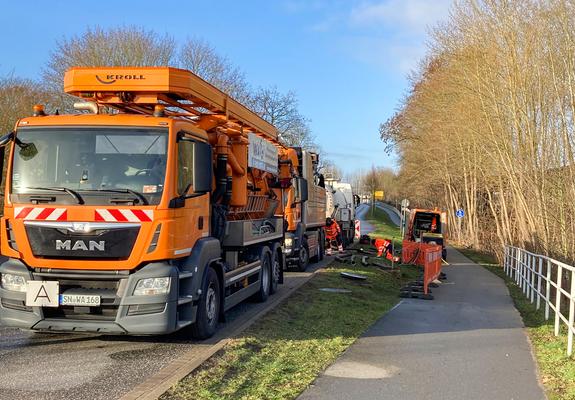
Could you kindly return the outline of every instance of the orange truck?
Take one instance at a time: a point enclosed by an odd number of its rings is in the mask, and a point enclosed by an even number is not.
[[[447,216],[446,212],[435,209],[434,210],[422,209],[410,209],[405,219],[406,225],[404,240],[412,242],[427,243],[437,244],[442,246],[442,258],[447,261],[447,252],[446,248],[447,234]]]
[[[73,68],[65,74],[64,91],[83,100],[75,106],[83,112],[69,115],[47,115],[41,106],[34,107],[34,116],[18,120],[14,131],[0,138],[1,155],[8,149],[3,216],[1,220],[1,252],[8,259],[0,265],[0,321],[3,325],[41,331],[87,332],[114,334],[166,334],[185,328],[196,338],[211,337],[227,309],[250,297],[263,301],[276,291],[289,263],[305,269],[310,258],[323,258],[322,228],[325,214],[325,189],[315,186],[318,155],[281,144],[276,128],[236,101],[188,71],[166,67],[101,67],[97,68]]]

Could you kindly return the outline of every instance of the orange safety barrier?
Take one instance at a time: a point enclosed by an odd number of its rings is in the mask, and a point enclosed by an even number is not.
[[[405,264],[413,264],[421,266],[424,268],[423,284],[424,294],[428,295],[428,287],[430,283],[439,278],[441,273],[442,259],[442,247],[438,245],[410,241],[404,240],[402,244],[402,262]]]
[[[438,245],[433,245],[424,249],[423,248],[424,268],[424,275],[423,280],[424,294],[428,295],[428,287],[430,283],[436,280],[440,277],[442,264],[442,247]]]
[[[427,243],[416,242],[405,240],[402,243],[402,263],[407,264],[413,264],[423,266],[425,261],[424,258],[424,250],[430,248],[434,248],[438,245],[427,244]]]

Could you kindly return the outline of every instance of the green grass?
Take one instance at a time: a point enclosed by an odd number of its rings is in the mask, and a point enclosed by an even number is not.
[[[417,278],[420,270],[416,267],[401,267],[401,272],[386,272],[374,267],[360,267],[333,262],[328,269],[322,270],[281,304],[259,320],[240,336],[234,339],[199,368],[162,396],[161,400],[190,399],[198,400],[205,399],[294,399],[302,393],[326,367],[333,363],[340,354],[345,350],[370,326],[399,301],[399,289],[407,282]],[[353,281],[342,278],[339,274],[344,271],[358,273],[368,276],[366,281]],[[335,288],[348,289],[352,293],[332,293],[320,291],[321,288]],[[380,222],[379,228],[383,230],[385,222]]]
[[[164,399],[294,399],[314,381],[318,374],[328,366],[372,324],[399,301],[398,292],[403,282],[414,279],[417,274],[416,268],[407,268],[396,274],[382,271],[374,267],[364,268],[336,264],[319,273],[283,303],[261,319],[241,336],[235,339],[201,367],[160,398]],[[344,270],[360,273],[369,277],[366,281],[350,281],[339,276]],[[351,290],[350,294],[322,292],[319,288],[339,288]]]
[[[365,217],[374,227],[374,231],[369,234],[370,236],[375,237],[381,237],[391,239],[393,240],[395,248],[401,248],[402,238],[400,234],[400,230],[398,226],[394,225],[386,212],[376,207],[374,210],[371,209],[366,212]]]
[[[544,306],[539,310],[527,299],[521,290],[505,273],[502,268],[492,256],[468,249],[458,249],[466,256],[487,269],[504,280],[516,307],[521,315],[529,337],[537,360],[540,377],[545,388],[549,400],[570,399],[575,399],[575,360],[566,355],[566,336],[564,332],[557,337],[554,336],[553,327],[553,312],[549,321],[544,320]]]

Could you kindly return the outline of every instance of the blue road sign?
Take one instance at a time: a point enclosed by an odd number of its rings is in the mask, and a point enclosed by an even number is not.
[[[462,209],[458,209],[456,212],[456,216],[459,218],[463,218],[465,214],[464,210]]]

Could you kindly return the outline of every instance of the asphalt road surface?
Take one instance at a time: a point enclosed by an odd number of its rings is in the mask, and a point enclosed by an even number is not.
[[[37,333],[10,328],[0,327],[0,400],[29,399],[71,399],[80,400],[113,399],[122,396],[142,381],[158,372],[161,368],[182,354],[194,348],[209,346],[215,343],[214,339],[199,342],[195,342],[179,333],[167,336],[146,337],[104,336],[85,334],[65,334]],[[227,322],[219,328],[232,336],[237,328],[245,321],[266,307],[266,303],[256,303],[244,302],[226,313]],[[324,265],[326,260],[322,263],[311,265],[306,273],[286,273],[284,284],[279,286],[278,295],[299,284],[305,276]]]
[[[299,400],[358,400],[389,399],[432,400],[543,400],[545,395],[538,381],[536,367],[520,315],[514,306],[503,281],[450,247],[451,266],[444,268],[449,281],[433,291],[434,301],[406,299],[377,322],[331,366],[300,396]]]
[[[370,210],[370,206],[369,205],[364,203],[359,205],[356,210],[356,218],[360,220],[361,222],[360,227],[360,231],[361,235],[367,234],[373,231],[374,230],[373,225],[366,221],[366,215],[369,210]]]

